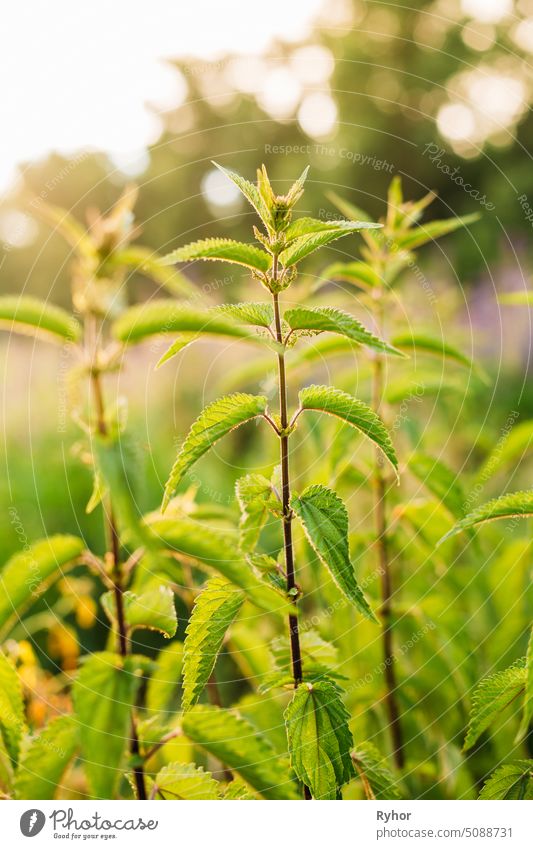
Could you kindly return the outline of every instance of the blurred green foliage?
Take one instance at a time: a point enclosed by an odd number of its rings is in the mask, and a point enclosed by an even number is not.
[[[189,89],[188,102],[163,116],[165,131],[151,151],[147,170],[135,178],[140,190],[136,212],[145,244],[162,253],[207,234],[247,238],[252,212],[242,204],[217,205],[198,189],[215,159],[251,178],[258,162],[265,160],[276,189],[285,190],[294,174],[312,165],[301,213],[322,217],[336,213],[326,191],[333,189],[377,218],[384,213],[386,190],[392,175],[402,175],[406,197],[418,198],[431,189],[438,193],[433,218],[482,212],[478,226],[428,248],[406,283],[404,302],[408,325],[423,328],[436,315],[445,339],[472,354],[488,374],[487,384],[466,379],[454,388],[408,403],[394,437],[401,457],[421,448],[436,455],[462,476],[476,504],[504,490],[530,486],[531,464],[529,443],[477,491],[476,474],[504,434],[510,415],[513,427],[533,418],[533,395],[529,373],[530,326],[527,312],[512,312],[516,333],[504,335],[495,293],[523,286],[529,274],[531,224],[518,197],[529,190],[531,166],[526,151],[532,128],[527,91],[511,118],[476,138],[455,140],[440,133],[436,121],[444,106],[457,102],[476,112],[464,75],[476,71],[529,82],[528,51],[517,40],[518,19],[526,20],[525,4],[517,4],[518,18],[482,25],[457,12],[459,4],[431,1],[409,8],[399,3],[350,3],[351,24],[319,28],[311,38],[334,56],[332,77],[315,86],[335,102],[338,116],[335,128],[322,139],[307,134],[293,113],[279,121],[250,94],[233,86],[235,56],[211,63],[182,65]],[[394,576],[401,602],[396,614],[400,646],[419,635],[400,659],[406,737],[427,757],[405,774],[406,795],[428,798],[472,797],[483,776],[511,752],[531,754],[531,741],[515,744],[515,724],[505,722],[463,761],[460,751],[469,708],[469,693],[486,670],[505,667],[525,652],[531,607],[531,548],[526,523],[511,532],[486,529],[480,551],[469,538],[435,551],[434,544],[451,523],[440,505],[406,474],[405,491],[394,512]],[[62,354],[43,350],[32,341],[1,339],[0,362],[4,376],[4,441],[0,471],[0,562],[31,540],[55,533],[79,533],[93,550],[102,550],[103,534],[99,512],[84,514],[92,489],[91,474],[71,446],[75,428],[58,426],[58,403],[63,396],[55,376]],[[141,510],[158,505],[175,444],[218,385],[229,382],[243,359],[232,352],[222,363],[216,343],[185,353],[177,368],[152,374],[159,353],[145,348],[127,368],[119,392],[130,399],[130,427],[145,453]],[[56,155],[24,167],[22,184],[0,204],[0,211],[22,209],[32,217],[31,199],[37,195],[83,219],[88,206],[109,210],[127,179],[102,152],[68,160]],[[370,739],[387,752],[383,703],[375,695],[381,648],[372,627],[343,606],[318,624],[323,638],[336,641],[340,667],[356,684],[348,693],[355,740]],[[311,426],[293,458],[301,489],[311,460],[314,478],[338,476],[339,491],[349,504],[355,529],[351,541],[371,596],[379,595],[365,520],[372,506],[363,489],[358,454],[339,471],[346,451],[342,431],[329,425]],[[0,291],[32,293],[68,305],[71,253],[59,235],[37,220],[37,235],[30,244],[16,249],[4,243]],[[217,501],[235,511],[234,482],[244,469],[262,472],[270,451],[258,430],[237,431],[219,451],[222,462],[198,464],[198,503]],[[248,299],[250,280],[247,273],[199,263],[189,271],[200,292],[214,301]],[[235,682],[242,671],[237,643],[220,659],[219,678],[224,703],[242,698],[242,707],[268,726]],[[336,384],[369,400],[369,376],[350,356],[337,360]],[[130,301],[143,301],[156,293],[156,285],[133,273],[127,284]],[[289,65],[299,45],[279,45],[264,61],[265,69]],[[105,648],[104,621],[80,633],[84,649]],[[355,258],[358,242],[328,247],[330,262]],[[330,589],[321,576],[319,599],[308,596],[309,613],[329,603]],[[495,207],[488,211],[449,174],[458,174]],[[438,294],[435,309],[421,296],[418,270]],[[307,382],[330,379],[319,363],[303,369]],[[320,568],[303,540],[298,541],[311,576]],[[266,527],[263,543],[268,552],[277,548],[276,528]],[[55,590],[35,607],[35,615],[59,599]],[[80,634],[74,610],[66,611],[64,621]],[[310,277],[324,268],[326,253],[318,265],[307,264]],[[42,635],[38,637],[43,660],[51,650]],[[269,391],[268,372],[258,375]],[[355,312],[353,295],[343,293]],[[150,649],[163,642],[154,636]]]

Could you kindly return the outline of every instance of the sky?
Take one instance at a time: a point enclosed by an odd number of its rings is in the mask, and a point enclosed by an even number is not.
[[[44,157],[53,150],[68,156],[88,147],[105,151],[119,162],[131,161],[158,138],[161,128],[156,112],[180,105],[187,95],[186,77],[168,64],[172,58],[214,61],[228,53],[257,54],[267,50],[274,40],[299,41],[307,38],[325,0],[269,0],[268,6],[246,0],[193,0],[140,0],[94,0],[85,3],[61,0],[45,3],[40,0],[7,0],[2,9],[3,41],[0,56],[0,78],[3,90],[0,190],[11,185],[19,163]]]

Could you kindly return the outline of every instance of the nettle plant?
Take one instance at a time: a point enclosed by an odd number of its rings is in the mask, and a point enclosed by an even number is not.
[[[488,800],[511,799],[533,799],[533,765],[531,741],[533,714],[533,629],[529,626],[529,638],[525,656],[518,659],[510,666],[484,677],[472,692],[470,715],[463,748],[465,752],[472,753],[487,736],[488,732],[506,724],[518,725],[512,744],[513,748],[521,747],[527,756],[502,763],[484,783],[478,798]],[[509,534],[523,520],[533,518],[533,490],[507,493],[480,505],[464,515],[440,541],[438,545],[459,533],[471,535],[478,526],[495,522],[502,525],[505,534]],[[530,447],[533,434],[533,421],[525,420],[516,424],[512,431],[501,437],[478,471],[477,482],[479,486],[504,469],[522,461]],[[500,302],[516,306],[533,304],[532,292],[522,291],[501,296]],[[520,558],[520,548],[514,549],[505,538],[503,542],[515,564]],[[506,757],[509,743],[505,735],[502,745],[497,745],[494,753]],[[524,541],[528,564],[530,557],[530,541]],[[497,549],[502,540],[493,539],[490,544]],[[500,652],[514,648],[514,643],[501,647]],[[530,584],[529,568],[525,580]],[[529,607],[524,618],[530,619]],[[518,616],[518,627],[524,627]]]
[[[78,672],[56,675],[52,687],[61,697],[61,714],[40,728],[26,713],[32,697],[31,683],[22,688],[24,658],[9,639],[0,657],[2,786],[7,796],[45,799],[78,792],[95,797],[178,798],[298,798],[298,779],[305,795],[332,799],[363,764],[381,789],[389,777],[370,747],[351,760],[352,739],[331,660],[331,648],[310,631],[302,640],[298,622],[300,590],[296,578],[291,525],[298,516],[312,545],[347,598],[368,618],[375,618],[356,580],[349,553],[347,512],[339,498],[328,487],[311,487],[298,495],[290,491],[289,440],[303,412],[316,410],[340,417],[379,446],[395,468],[397,464],[392,444],[379,418],[360,401],[329,387],[308,386],[300,392],[300,405],[289,418],[284,352],[303,335],[328,330],[390,354],[398,353],[347,314],[335,309],[294,309],[281,314],[280,295],[294,279],[299,261],[333,239],[376,225],[346,221],[327,224],[305,218],[292,222],[292,209],[303,190],[303,176],[285,197],[275,196],[263,171],[257,188],[234,177],[260,211],[265,227],[260,248],[223,240],[208,240],[177,253],[170,262],[194,255],[244,264],[268,288],[272,303],[234,305],[213,309],[199,309],[184,277],[159,262],[149,250],[131,245],[133,192],[127,192],[107,218],[93,213],[89,233],[65,212],[38,203],[38,211],[64,233],[75,253],[72,278],[73,314],[35,299],[11,296],[0,300],[0,318],[8,329],[68,345],[76,358],[69,380],[79,398],[87,385],[86,402],[75,404],[74,417],[86,438],[81,454],[93,471],[94,487],[87,510],[103,509],[107,541],[103,554],[88,550],[80,537],[58,535],[39,541],[13,557],[1,570],[0,626],[6,639],[26,609],[71,568],[85,569],[104,584],[100,605],[110,623],[107,649],[84,656]],[[126,347],[157,334],[181,334],[161,360],[167,361],[185,345],[204,334],[248,341],[271,348],[279,365],[280,412],[269,412],[267,398],[238,393],[217,401],[203,413],[183,445],[166,490],[167,517],[139,514],[139,456],[126,429],[124,404],[117,397],[110,403],[104,395],[104,379],[121,370]],[[221,697],[211,674],[227,630],[246,604],[287,618],[290,642],[273,645],[276,663],[263,685],[295,690],[286,715],[291,765],[245,715],[218,707]],[[221,436],[252,418],[262,418],[280,442],[281,466],[272,479],[249,475],[237,484],[243,519],[237,535],[197,521],[211,516],[206,507],[196,509],[187,495],[169,500],[182,476]],[[196,598],[184,645],[177,639],[155,657],[132,652],[132,635],[147,628],[171,639],[177,631],[176,592],[187,609],[199,577],[215,570],[222,577],[212,578]],[[128,269],[139,268],[186,301],[158,300],[128,310],[124,290]],[[256,539],[267,514],[273,514],[283,526],[284,550],[278,559],[256,553]],[[219,779],[192,762],[192,748],[220,764]],[[176,712],[177,685],[183,667],[182,716]],[[195,705],[206,685],[214,706]]]
[[[85,567],[85,573],[98,577],[105,590],[99,601],[109,621],[108,650],[85,656],[69,696],[69,675],[58,674],[49,686],[50,702],[66,712],[50,721],[37,735],[29,732],[27,711],[33,726],[31,681],[22,689],[23,652],[10,640],[4,644],[8,654],[0,654],[1,708],[0,780],[4,794],[17,798],[38,799],[53,798],[71,764],[82,762],[88,794],[101,798],[113,798],[120,781],[124,751],[129,748],[132,783],[140,799],[147,796],[135,701],[142,675],[149,669],[149,658],[131,653],[131,636],[138,628],[157,630],[169,638],[176,632],[177,622],[172,590],[155,576],[139,592],[131,592],[135,569],[142,555],[150,553],[140,534],[134,535],[136,551],[128,555],[121,541],[124,531],[138,526],[138,510],[130,487],[131,466],[138,466],[138,457],[125,431],[125,407],[122,399],[105,400],[103,380],[121,369],[124,346],[120,339],[120,318],[127,310],[125,287],[128,271],[140,270],[173,293],[188,294],[191,288],[182,275],[160,267],[152,250],[130,243],[135,234],[133,212],[137,190],[128,187],[107,216],[92,210],[87,231],[68,212],[36,200],[31,208],[64,236],[73,250],[72,287],[73,313],[38,299],[17,295],[0,297],[0,322],[5,329],[65,346],[73,362],[68,379],[74,418],[85,437],[77,451],[93,472],[94,486],[86,512],[102,507],[106,534],[106,549],[100,554],[88,550],[82,538],[58,534],[39,541],[13,556],[0,572],[0,635],[6,641],[24,613],[50,586],[76,567]],[[56,618],[49,610],[43,628],[51,628]],[[72,640],[72,633],[63,625],[63,634]],[[89,623],[94,622],[95,614],[89,606]],[[90,594],[84,604],[93,603]]]
[[[477,214],[422,222],[425,211],[436,197],[432,192],[415,201],[405,200],[400,177],[394,177],[388,191],[386,215],[380,221],[382,228],[362,230],[363,244],[359,250],[360,258],[346,262],[335,262],[323,271],[315,291],[334,280],[357,290],[357,299],[372,317],[373,325],[379,336],[388,335],[394,348],[411,355],[410,361],[386,361],[382,351],[370,351],[370,396],[372,409],[379,414],[389,429],[400,430],[394,426],[402,417],[401,407],[441,393],[446,389],[446,379],[425,366],[427,359],[437,358],[458,367],[467,368],[476,377],[476,367],[469,358],[446,339],[419,328],[420,319],[406,326],[405,316],[409,314],[409,308],[403,305],[401,289],[406,277],[415,273],[422,285],[421,297],[431,306],[436,294],[417,264],[416,250],[479,219]],[[382,625],[382,660],[386,707],[395,764],[400,769],[404,769],[406,758],[406,735],[403,725],[394,631],[400,605],[394,579],[403,543],[392,526],[403,513],[401,498],[395,478],[388,473],[380,451],[376,451],[374,468],[373,509],[376,560],[380,579],[380,614]],[[437,458],[419,448],[406,461],[407,470],[441,501],[444,495],[445,508],[454,520],[460,517],[461,499],[452,485],[454,476]],[[332,192],[329,198],[346,217],[369,221],[369,213]],[[405,519],[415,521],[415,531],[419,531],[411,508],[406,508]],[[340,475],[346,474],[346,463],[343,457],[336,472]],[[410,435],[419,443],[421,435],[416,432]]]
[[[349,549],[347,509],[336,492],[323,484],[312,484],[297,494],[291,486],[289,455],[300,417],[316,411],[338,418],[371,441],[396,473],[398,464],[389,435],[378,415],[362,401],[332,386],[307,385],[299,390],[297,403],[291,409],[287,391],[286,352],[302,337],[325,332],[338,334],[382,354],[401,356],[400,352],[368,331],[350,313],[331,307],[298,306],[282,309],[283,295],[296,280],[300,263],[323,246],[351,233],[375,231],[379,224],[355,220],[324,221],[306,217],[293,219],[293,208],[302,195],[307,169],[284,196],[275,195],[264,167],[258,171],[257,186],[228,170],[220,168],[234,182],[258,214],[262,229],[253,227],[259,246],[215,238],[198,241],[170,253],[164,261],[171,264],[196,260],[222,261],[245,266],[270,296],[267,301],[220,305],[214,312],[242,325],[259,328],[271,341],[278,371],[278,407],[273,410],[266,396],[238,392],[218,399],[204,409],[181,446],[167,484],[163,504],[165,512],[177,487],[192,467],[221,437],[254,418],[263,420],[279,444],[279,464],[270,477],[252,473],[237,480],[236,493],[242,511],[238,548],[233,557],[245,558],[251,572],[279,593],[276,613],[286,612],[289,642],[277,641],[273,653],[275,666],[262,682],[263,693],[277,687],[293,691],[285,713],[287,744],[291,767],[300,783],[305,798],[338,799],[342,788],[356,773],[352,756],[352,737],[335,670],[301,632],[301,600],[306,588],[299,585],[293,530],[295,521],[303,530],[312,550],[330,573],[339,591],[365,617],[377,621],[357,580]],[[185,732],[204,716],[204,735],[211,729],[229,738],[231,728],[220,708],[194,707],[211,674],[226,633],[242,606],[245,597],[232,586],[231,564],[215,564],[229,581],[212,578],[197,598],[184,642],[183,721]],[[257,551],[260,531],[270,514],[281,523],[283,545],[276,558]],[[271,773],[274,785],[286,785],[289,777],[284,764]],[[234,768],[226,753],[221,759]],[[154,529],[164,533],[164,523]]]
[[[533,629],[530,633],[526,656],[519,659],[508,668],[495,672],[481,680],[472,693],[470,717],[464,743],[464,751],[471,752],[485,733],[510,713],[516,714],[520,720],[514,741],[514,747],[522,745],[528,757],[501,764],[485,783],[478,798],[487,800],[508,799],[533,799],[533,763],[530,740],[533,715]],[[513,529],[520,519],[533,518],[533,490],[505,494],[479,506],[458,522],[442,540],[461,532],[470,532],[479,525],[497,521],[505,521],[507,532]]]
[[[61,694],[61,715],[39,729],[31,713],[31,684],[24,684],[23,650],[8,639],[0,656],[0,780],[4,794],[18,798],[46,798],[78,792],[101,798],[126,797],[168,799],[336,799],[352,777],[367,798],[397,798],[399,784],[373,742],[386,726],[385,719],[371,725],[383,699],[380,678],[382,669],[392,756],[401,770],[407,753],[416,770],[405,770],[404,785],[423,772],[420,764],[442,751],[456,763],[453,741],[464,729],[462,718],[443,716],[434,733],[435,706],[444,698],[461,706],[463,691],[456,692],[454,658],[463,620],[453,568],[439,584],[439,603],[458,612],[439,621],[438,636],[421,642],[416,682],[399,686],[394,638],[426,612],[424,598],[430,580],[425,568],[413,590],[417,603],[401,606],[392,571],[401,556],[426,567],[439,537],[456,523],[470,534],[478,520],[531,513],[531,494],[512,495],[465,517],[467,499],[457,475],[439,459],[418,449],[405,466],[429,492],[428,504],[405,502],[396,484],[398,464],[387,427],[412,382],[413,352],[472,368],[470,360],[446,341],[404,326],[398,312],[400,275],[416,268],[413,250],[474,218],[420,223],[431,196],[406,203],[398,179],[391,184],[386,215],[380,226],[346,201],[336,200],[345,220],[293,219],[293,208],[302,195],[306,171],[285,196],[276,196],[263,167],[256,185],[222,168],[260,216],[256,245],[211,238],[180,248],[161,261],[151,250],[131,244],[133,192],[128,191],[108,217],[92,214],[89,233],[64,212],[39,203],[35,209],[62,231],[75,253],[72,281],[74,315],[36,300],[13,296],[0,299],[0,320],[8,328],[69,345],[76,357],[69,382],[77,388],[74,416],[85,437],[81,454],[93,471],[95,487],[87,509],[102,508],[108,539],[103,553],[92,552],[78,536],[50,536],[14,556],[0,572],[0,637],[9,639],[20,616],[68,569],[98,577],[105,590],[99,601],[110,625],[107,648],[84,657],[79,671],[53,676],[54,694]],[[124,403],[109,389],[129,347],[150,338],[175,337],[158,364],[169,362],[185,347],[204,335],[253,345],[266,353],[251,365],[257,378],[276,365],[276,400],[239,390],[205,407],[182,444],[164,492],[163,511],[142,516],[139,505],[144,486],[139,453],[126,427]],[[236,481],[236,509],[196,501],[194,464],[228,433],[253,420],[279,449],[279,464],[262,474],[250,473]],[[298,274],[301,262],[332,241],[360,230],[364,240],[360,260],[329,266],[322,279],[346,281],[357,288],[357,301],[374,315],[372,333],[346,310],[322,304]],[[263,301],[209,306],[172,265],[199,260],[228,262],[247,269],[268,295]],[[376,454],[355,480],[373,499],[374,528],[355,549],[346,507],[338,493],[344,473],[339,457],[352,458],[350,439],[362,435]],[[474,746],[505,703],[525,691],[523,731],[531,717],[531,660],[512,667],[476,697],[466,743]],[[302,369],[346,351],[369,355],[369,405],[332,386],[296,385]],[[353,658],[352,621],[362,628],[365,659],[380,634],[383,663],[369,698],[344,678],[338,673],[342,652],[323,637],[344,644],[331,619],[348,632],[348,662]],[[128,270],[141,270],[181,300],[156,298],[128,309],[125,292]],[[530,760],[511,765],[494,792],[529,793]],[[364,594],[363,560],[377,557],[382,595],[374,613]],[[139,628],[158,632],[168,647],[140,652]],[[365,730],[354,749],[348,703],[364,709],[358,720]],[[304,489],[297,493],[291,485],[291,466],[304,457]],[[434,696],[429,719],[421,704],[437,678],[447,685]],[[443,380],[423,377],[424,394],[439,393]],[[455,553],[448,539],[439,549],[446,567]],[[512,445],[519,454],[528,430],[518,427]],[[466,568],[477,568],[478,551],[471,545]],[[355,371],[353,359],[343,388],[352,389]],[[416,710],[401,712],[415,692]],[[339,440],[322,443],[338,425]],[[319,633],[315,630],[317,610],[324,617]],[[264,545],[274,527],[276,543]],[[483,605],[485,585],[475,587]]]
[[[439,497],[450,518],[454,519],[452,526],[437,542],[437,549],[443,549],[461,535],[466,544],[458,550],[448,549],[445,556],[452,565],[473,566],[475,570],[471,579],[471,603],[478,605],[482,615],[482,627],[489,636],[478,666],[492,671],[479,681],[471,680],[470,707],[462,749],[480,800],[533,799],[532,723],[533,719],[533,632],[531,628],[531,541],[527,535],[517,537],[514,533],[525,520],[533,518],[533,490],[510,492],[473,507],[484,487],[503,473],[514,474],[531,448],[533,421],[518,420],[518,413],[513,410],[498,438],[490,442],[491,448],[468,482],[468,475],[459,476],[441,463],[427,467],[425,484]],[[513,305],[532,304],[531,292],[505,294],[499,301]],[[527,642],[526,654],[505,667],[516,655],[516,644]],[[478,541],[475,535],[476,528],[486,525]],[[475,657],[477,646],[473,641],[470,653]],[[509,761],[511,751],[515,758]],[[494,772],[494,763],[500,764]]]

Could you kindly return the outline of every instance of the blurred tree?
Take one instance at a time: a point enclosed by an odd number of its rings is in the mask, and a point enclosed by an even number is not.
[[[307,202],[314,214],[331,209],[321,188],[322,179],[351,192],[351,199],[376,217],[382,213],[386,187],[392,174],[401,174],[411,197],[434,188],[442,216],[480,210],[484,225],[454,241],[454,262],[465,282],[498,256],[498,251],[509,250],[508,238],[521,250],[532,227],[526,212],[529,166],[526,150],[532,127],[529,106],[532,97],[530,56],[533,51],[533,6],[526,0],[433,0],[416,4],[329,0],[308,44],[279,44],[264,56],[225,56],[212,62],[183,60],[179,66],[187,81],[190,96],[181,107],[162,116],[166,131],[150,151],[149,164],[141,179],[140,216],[144,222],[145,242],[165,251],[187,236],[192,238],[216,218],[221,235],[238,220],[245,231],[251,213],[212,176],[212,157],[251,176],[257,159],[265,159],[273,178],[281,187],[291,173],[310,162],[312,166]],[[116,185],[127,180],[103,155],[82,155],[72,163],[55,156],[24,169],[24,187],[4,203],[4,212],[20,205],[24,195],[45,193],[50,201],[78,211],[93,202],[105,210],[116,196]],[[65,251],[57,239],[42,231],[34,243],[13,251],[4,235],[3,289],[12,280],[44,295],[56,276],[59,289],[63,287]],[[219,272],[208,269],[215,281]]]

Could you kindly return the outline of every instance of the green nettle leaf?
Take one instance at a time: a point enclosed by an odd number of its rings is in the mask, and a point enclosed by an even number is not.
[[[266,226],[270,236],[275,236],[286,230],[290,223],[292,209],[302,195],[309,167],[307,166],[285,195],[278,195],[273,190],[264,163],[261,168],[257,170],[257,190],[269,212],[269,219]],[[257,237],[262,241],[262,237],[256,232]]]
[[[479,797],[480,800],[533,800],[533,760],[519,760],[511,763],[504,764],[497,769],[484,785]]]
[[[74,561],[80,556],[85,547],[83,540],[73,536],[55,535],[43,540],[37,541],[25,550],[12,556],[0,572],[0,634],[8,633],[11,627],[18,621],[24,609],[40,597],[54,579],[60,577],[65,569],[73,565]]]
[[[396,348],[408,350],[412,350],[416,353],[422,353],[450,359],[469,368],[475,368],[472,360],[443,339],[436,338],[425,334],[414,334],[410,333],[397,334],[393,339],[392,343]]]
[[[503,440],[499,440],[495,447],[481,468],[477,476],[478,481],[485,482],[506,466],[517,461],[522,462],[527,454],[533,450],[533,421],[526,421],[516,424]]]
[[[247,551],[252,551],[255,547],[267,518],[270,504],[274,496],[270,481],[261,474],[249,474],[238,479],[236,486],[237,499],[241,510],[240,531],[240,543],[242,548]]]
[[[530,634],[526,656],[526,671],[522,721],[518,736],[520,739],[526,736],[533,716],[533,627]]]
[[[285,198],[290,206],[294,206],[303,194],[305,181],[306,181],[310,166],[306,166],[299,178],[293,183]]]
[[[157,774],[155,781],[156,788],[155,798],[185,800],[212,800],[219,798],[219,783],[212,777],[211,773],[207,772],[191,763],[181,763],[173,762],[164,766]]]
[[[351,756],[358,777],[362,784],[365,796],[369,800],[387,800],[401,798],[395,777],[376,747],[371,742],[363,742],[353,751]]]
[[[279,254],[279,261],[286,268],[291,267],[320,248],[341,237],[361,230],[381,228],[380,224],[358,221],[330,221],[328,228],[323,229],[319,232],[312,232],[295,239],[289,246]]]
[[[102,477],[100,470],[95,467],[93,470],[93,488],[85,509],[86,513],[90,514],[101,504],[108,493],[108,489]]]
[[[267,229],[271,229],[273,225],[272,217],[268,206],[258,189],[254,184],[242,177],[237,173],[229,169],[225,168],[213,160],[213,164],[236,185],[255,210],[265,225]]]
[[[274,193],[264,164],[259,168],[257,170],[257,188],[262,198],[273,215],[276,198]],[[275,223],[273,217],[273,225]]]
[[[527,673],[524,659],[521,659],[510,667],[485,678],[475,688],[472,698],[472,704],[468,727],[464,745],[466,751],[474,745],[481,735],[504,709],[513,704],[525,690]]]
[[[194,559],[214,569],[234,584],[244,590],[252,601],[258,606],[270,612],[281,614],[288,612],[290,604],[283,595],[256,576],[240,552],[236,535],[216,529],[187,518],[178,519],[161,519],[152,521],[149,526],[154,536],[158,538],[159,544],[170,548],[179,555]]]
[[[175,640],[158,653],[155,663],[155,667],[148,681],[146,691],[146,708],[152,713],[166,712],[175,713],[176,695],[181,678],[183,662],[183,643]]]
[[[182,347],[202,335],[208,335],[262,341],[257,334],[246,329],[233,320],[229,310],[223,311],[219,308],[207,310],[192,307],[169,300],[158,299],[145,304],[136,305],[125,311],[113,324],[112,331],[115,338],[127,344],[139,343],[151,336],[178,333],[188,334],[180,338]]]
[[[218,399],[206,407],[192,426],[178,454],[165,489],[162,508],[164,512],[182,477],[218,440],[240,425],[265,414],[267,407],[267,396],[258,396],[242,393],[235,393]]]
[[[533,489],[528,491],[511,493],[492,500],[475,509],[454,526],[449,533],[442,537],[440,542],[457,533],[474,527],[480,524],[500,519],[525,518],[533,516]]]
[[[520,291],[501,295],[498,299],[500,303],[512,305],[533,305],[533,291]]]
[[[224,800],[253,800],[257,798],[254,794],[251,793],[247,787],[242,781],[233,779],[227,786],[224,796]]]
[[[338,666],[338,651],[336,647],[326,641],[313,629],[301,631],[300,638],[300,645],[306,679],[310,668],[316,673],[325,671]],[[291,673],[291,683],[294,687],[294,680],[292,676],[292,657],[289,637],[283,636],[274,639],[271,643],[270,650],[278,670]]]
[[[4,654],[0,652],[0,732],[8,753],[14,765],[18,759],[21,739],[26,729],[26,725],[21,681],[14,667]]]
[[[368,228],[368,222],[355,221],[338,219],[316,219],[304,216],[296,220],[289,225],[284,234],[287,243],[291,243],[298,239],[309,235],[320,234],[332,231],[351,232],[360,229]],[[374,224],[374,228],[380,225]]]
[[[311,330],[321,332],[330,332],[342,335],[358,343],[379,351],[402,357],[402,353],[375,336],[369,331],[356,319],[348,313],[334,307],[297,307],[286,311],[284,317],[292,330]]]
[[[299,496],[292,496],[291,507],[302,522],[307,537],[313,549],[330,572],[335,582],[345,595],[364,616],[373,621],[377,621],[356,579],[353,565],[350,559],[348,536],[348,515],[345,505],[334,491],[322,485],[311,485]]]
[[[396,235],[394,240],[400,249],[412,250],[428,242],[433,241],[447,234],[477,221],[480,217],[478,213],[474,213],[466,216],[441,220],[435,220],[419,226],[400,235]]]
[[[289,764],[258,731],[256,727],[233,711],[219,708],[197,705],[183,717],[182,728],[183,732],[192,742],[201,747],[237,773],[266,799],[297,799],[297,790],[295,784],[288,778]]]
[[[435,458],[418,452],[409,459],[409,467],[412,473],[426,486],[428,490],[440,500],[455,520],[464,515],[465,494],[459,478],[451,469]]]
[[[314,799],[335,800],[341,787],[353,777],[353,766],[350,754],[353,741],[348,725],[348,714],[342,702],[339,689],[334,683],[327,681],[319,681],[312,684],[308,683],[301,684],[295,691],[293,698],[286,710],[285,716],[291,764],[298,777],[310,790]]]
[[[185,713],[196,703],[208,681],[223,643],[226,632],[238,613],[246,597],[230,583],[220,578],[216,577],[211,579],[197,597],[186,631],[183,658],[183,687],[182,708]]]
[[[300,403],[302,410],[311,410],[327,413],[343,420],[358,430],[380,448],[397,473],[398,463],[394,449],[388,433],[382,421],[373,410],[361,401],[340,390],[327,386],[311,385],[301,390],[299,394]]]
[[[190,335],[184,335],[179,337],[171,344],[158,361],[155,368],[158,369],[173,358],[183,350],[199,338],[200,338],[200,334],[194,334]]]
[[[96,798],[105,799],[113,798],[116,787],[123,771],[123,761],[131,733],[131,718],[138,682],[137,670],[134,657],[123,658],[111,652],[98,652],[89,656],[82,666],[73,687],[72,695],[76,720],[79,728],[81,751],[86,775],[92,793]]]
[[[373,289],[381,287],[382,281],[380,277],[374,269],[367,263],[360,261],[344,263],[341,262],[334,263],[327,267],[322,274],[322,279],[319,286],[330,280],[337,280],[353,284],[365,289]]]
[[[401,181],[401,177],[397,175],[390,182],[387,195],[387,223],[392,227],[399,225],[401,223],[403,215],[403,193]]]
[[[41,337],[47,341],[62,343],[79,341],[82,333],[80,324],[74,317],[61,308],[29,296],[1,296],[0,301],[0,325],[9,330],[23,334]]]
[[[148,629],[160,632],[168,639],[175,635],[178,625],[173,592],[170,587],[163,585],[157,585],[146,590],[140,595],[125,593],[125,608],[126,622],[132,631],[138,628]]]
[[[274,320],[274,313],[271,304],[260,302],[243,302],[234,304],[223,304],[212,309],[212,312],[226,316],[239,323],[266,328],[270,327]]]
[[[65,715],[52,720],[39,735],[29,740],[22,753],[16,774],[14,787],[16,798],[28,800],[36,799],[45,800],[54,799],[61,782],[79,747],[79,737],[77,724],[73,717]]]
[[[177,628],[177,618],[174,603],[174,594],[170,587],[163,585],[156,585],[139,594],[127,591],[123,595],[126,623],[131,632],[137,629],[145,629],[160,632],[168,639],[175,635]],[[116,615],[114,593],[110,591],[101,597],[102,606],[111,621],[115,623]]]
[[[265,579],[274,587],[276,587],[281,593],[286,594],[286,579],[285,572],[276,559],[268,555],[251,551],[246,554],[247,562]]]
[[[194,242],[186,246],[179,248],[165,256],[161,261],[161,265],[171,265],[178,262],[188,262],[197,259],[211,261],[221,261],[245,266],[250,269],[264,273],[269,270],[272,262],[270,255],[256,246],[235,241],[230,239],[220,238],[210,238]]]
[[[137,734],[139,741],[141,751],[145,754],[149,753],[157,744],[162,743],[161,749],[167,743],[172,743],[175,738],[173,735],[180,736],[180,732],[166,713],[155,713],[150,716],[146,716],[143,711],[142,718],[137,718],[136,725]],[[159,751],[158,749],[146,759],[149,760]],[[165,744],[162,739],[170,735]],[[134,787],[136,798],[137,794],[136,788]]]

